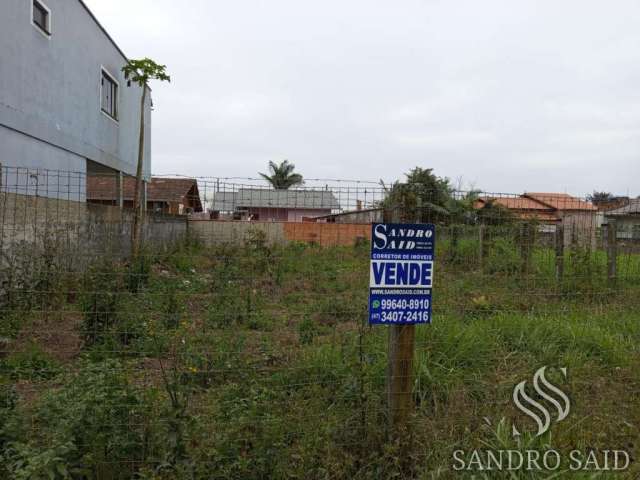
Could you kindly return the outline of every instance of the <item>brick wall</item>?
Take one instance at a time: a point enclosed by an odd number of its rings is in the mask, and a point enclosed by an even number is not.
[[[342,224],[320,223],[284,223],[284,230],[285,238],[289,241],[314,242],[322,246],[346,246],[353,245],[359,239],[363,239],[370,240],[371,232],[371,226],[366,224]]]
[[[217,245],[227,243],[242,243],[247,239],[247,235],[253,230],[260,230],[266,233],[266,239],[269,244],[285,244],[291,242],[299,242],[316,243],[322,246],[349,246],[355,244],[360,239],[369,240],[371,226],[367,224],[336,224],[322,223],[239,221],[189,220],[189,230],[207,245]]]

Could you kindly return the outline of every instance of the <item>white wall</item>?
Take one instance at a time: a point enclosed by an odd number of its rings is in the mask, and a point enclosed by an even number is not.
[[[0,191],[12,193],[41,196],[85,202],[86,194],[86,162],[85,158],[14,131],[0,126],[0,162],[2,166],[1,174]],[[16,168],[7,166],[13,159],[22,159],[20,167]],[[42,169],[43,164],[47,165],[47,170]]]

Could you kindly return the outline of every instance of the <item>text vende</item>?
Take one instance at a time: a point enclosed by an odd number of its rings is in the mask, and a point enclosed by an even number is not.
[[[370,279],[370,287],[415,287],[417,286],[430,288],[432,286],[433,262],[429,261],[373,261],[371,264]]]

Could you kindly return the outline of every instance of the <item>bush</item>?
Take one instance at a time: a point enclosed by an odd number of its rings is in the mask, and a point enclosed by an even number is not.
[[[12,443],[5,454],[5,460],[12,478],[108,478],[119,479],[130,478],[135,471],[136,462],[144,460],[144,450],[140,448],[145,442],[145,430],[149,427],[144,422],[144,411],[147,407],[139,391],[130,384],[126,377],[123,364],[115,361],[109,361],[97,364],[84,364],[77,374],[68,377],[65,385],[60,390],[47,392],[36,407],[32,422],[39,434],[36,438],[26,435],[20,440]]]
[[[4,462],[3,461],[4,453],[9,443],[15,439],[15,423],[17,419],[15,412],[18,397],[14,387],[0,382],[0,475],[5,479],[6,473],[3,469]]]

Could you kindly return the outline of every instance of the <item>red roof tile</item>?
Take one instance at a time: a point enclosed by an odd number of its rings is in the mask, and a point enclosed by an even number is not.
[[[544,205],[532,199],[524,197],[486,197],[479,200],[485,204],[491,202],[495,204],[509,209],[526,210],[534,210],[551,211],[552,209],[546,205]]]
[[[594,205],[588,202],[564,193],[525,193],[523,196],[534,200],[560,211],[572,210],[591,211],[595,211],[598,209]]]

